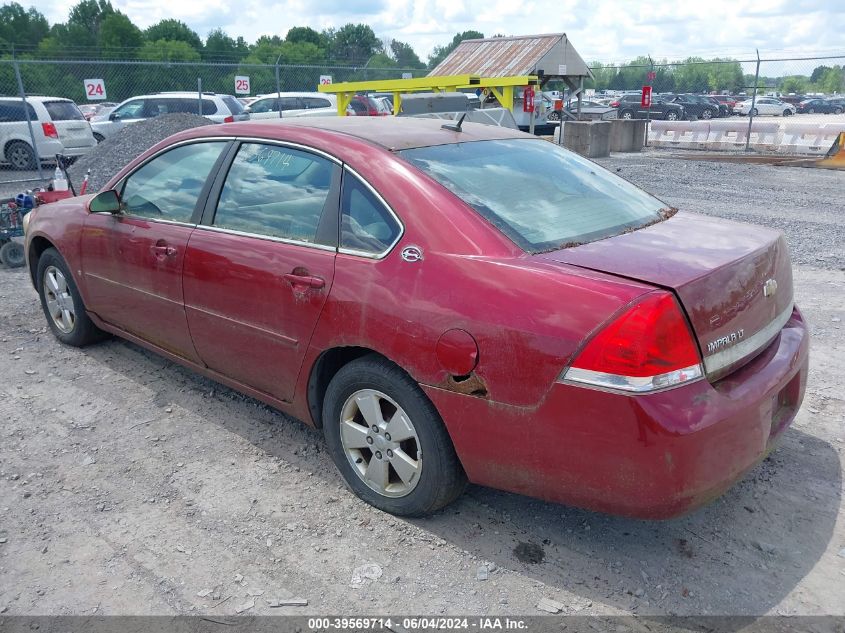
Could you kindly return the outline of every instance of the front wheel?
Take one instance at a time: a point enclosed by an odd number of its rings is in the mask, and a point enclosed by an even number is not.
[[[666,114],[666,120],[674,121],[678,120],[679,117],[677,113],[673,112],[670,112]]]
[[[756,108],[752,108],[749,113],[749,115],[753,117],[758,115],[758,111]]]
[[[785,109],[783,112],[783,116],[786,117],[790,116],[792,115],[792,111],[789,109]]]
[[[625,110],[627,111],[623,111],[619,117],[620,118],[624,120],[630,120],[634,118],[632,113],[633,112]]]
[[[6,151],[6,159],[11,165],[13,169],[21,171],[26,170],[33,170],[37,168],[35,153],[29,144],[22,141],[15,141],[8,145]]]
[[[705,109],[702,113],[702,118],[706,120],[708,120],[712,118],[713,117],[713,113],[710,109]]]
[[[815,109],[814,108],[810,108],[805,111],[809,114],[813,114],[815,113]]]
[[[561,116],[559,112],[555,111],[553,111],[547,115],[547,121],[560,121]]]
[[[72,346],[81,347],[97,341],[103,338],[104,333],[95,326],[88,315],[81,296],[65,261],[55,249],[49,248],[43,252],[38,261],[37,274],[38,290],[42,307],[50,329],[59,341]]]
[[[840,114],[843,112],[843,108],[841,107],[836,107],[834,110],[834,114]]]
[[[341,368],[331,381],[326,392],[323,407],[323,423],[327,446],[336,465],[353,492],[366,502],[384,511],[400,516],[422,516],[432,513],[448,504],[460,495],[466,485],[466,478],[444,425],[437,411],[412,378],[393,363],[374,354],[353,361]]]

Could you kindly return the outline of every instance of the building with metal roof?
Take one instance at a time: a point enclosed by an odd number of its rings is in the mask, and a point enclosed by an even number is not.
[[[464,40],[434,69],[430,72],[428,76],[472,74],[482,77],[498,77],[528,75],[539,75],[543,84],[550,79],[562,79],[574,90],[578,90],[582,85],[584,78],[593,78],[592,73],[564,33],[505,37]]]

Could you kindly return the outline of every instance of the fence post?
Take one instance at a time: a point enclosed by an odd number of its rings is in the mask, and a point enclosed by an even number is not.
[[[44,177],[41,165],[40,154],[36,143],[35,136],[24,89],[18,62],[14,59],[13,64],[20,97],[21,97],[23,110],[27,121],[28,129],[35,159],[39,179],[43,180]]]
[[[276,105],[278,109],[279,118],[282,118],[282,111],[280,101],[280,96],[281,92],[280,87],[280,67],[279,65],[281,57],[281,52],[276,60],[275,67],[275,78],[277,93],[277,100]]]
[[[759,49],[755,49],[757,58],[753,91],[752,96],[752,104],[749,113],[749,121],[746,139],[745,151],[750,151],[750,136],[753,120],[753,115],[756,104],[757,88],[759,81],[760,62]]]
[[[199,116],[203,116],[202,93],[202,80],[200,76],[197,79],[198,103],[198,112]]]

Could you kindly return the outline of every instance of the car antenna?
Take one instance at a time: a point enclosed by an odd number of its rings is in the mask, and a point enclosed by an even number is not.
[[[440,127],[446,130],[458,132],[462,132],[462,124],[468,112],[464,112],[458,120],[457,124],[454,125],[450,124],[444,124]]]

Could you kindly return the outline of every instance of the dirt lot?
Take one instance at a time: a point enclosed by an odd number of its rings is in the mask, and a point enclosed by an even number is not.
[[[560,601],[568,614],[845,614],[845,527],[842,494],[845,406],[845,329],[845,273],[843,269],[841,198],[845,174],[758,166],[737,167],[637,156],[604,161],[682,208],[735,216],[784,228],[796,257],[796,294],[813,332],[811,375],[805,403],[779,448],[720,500],[688,517],[668,522],[646,522],[614,518],[476,487],[435,518],[404,521],[369,508],[346,490],[324,448],[321,434],[119,339],[80,350],[60,346],[46,330],[36,295],[23,270],[0,270],[0,568],[0,609],[8,614],[384,614],[536,614],[541,597]],[[307,606],[271,608],[276,600],[294,597],[307,599]],[[372,562],[368,578],[355,570]]]

